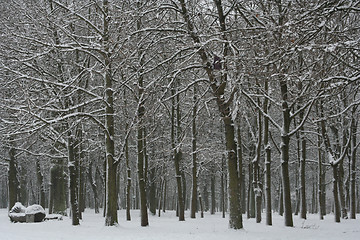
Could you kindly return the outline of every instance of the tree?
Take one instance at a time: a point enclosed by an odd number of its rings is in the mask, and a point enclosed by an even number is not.
[[[221,77],[221,85],[217,85],[217,80],[215,76],[215,72],[216,70],[211,67],[211,63],[208,55],[205,50],[201,46],[201,42],[199,37],[195,31],[194,25],[190,18],[185,1],[179,0],[180,5],[179,10],[180,10],[186,26],[189,36],[197,47],[197,51],[206,72],[213,95],[214,93],[219,110],[224,122],[225,131],[226,147],[228,154],[229,189],[230,215],[229,223],[231,228],[238,229],[243,228],[242,223],[241,208],[239,196],[239,182],[237,166],[237,149],[235,139],[235,133],[233,121],[231,115],[230,105],[232,101],[235,91],[232,92],[230,98],[227,100],[224,99],[224,92],[227,81],[227,75],[226,71]],[[217,8],[218,18],[221,31],[221,36],[226,42],[226,37],[225,33],[226,31],[225,16],[223,11],[223,7],[220,1],[214,1]],[[225,42],[223,52],[224,57],[227,57],[229,45]]]

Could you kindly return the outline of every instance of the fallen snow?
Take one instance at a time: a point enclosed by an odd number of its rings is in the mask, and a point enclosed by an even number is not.
[[[12,208],[11,208],[10,212],[13,213],[25,213],[26,209],[20,202],[16,202]]]
[[[63,239],[69,240],[73,239],[80,240],[111,240],[115,239],[128,240],[132,239],[137,240],[185,240],[189,239],[194,240],[220,240],[225,239],[258,240],[289,239],[293,240],[302,239],[324,239],[329,240],[342,239],[351,240],[360,239],[360,215],[357,215],[357,220],[344,220],[340,223],[335,223],[333,215],[327,215],[324,220],[320,221],[318,215],[308,215],[308,220],[302,220],[298,216],[294,216],[294,227],[284,227],[283,218],[274,212],[273,226],[266,226],[264,221],[259,224],[255,223],[255,219],[248,219],[244,218],[244,229],[240,230],[228,229],[228,218],[222,219],[220,213],[213,215],[205,213],[205,218],[189,219],[189,212],[185,213],[187,218],[185,222],[179,222],[174,211],[168,211],[160,217],[154,216],[149,216],[150,227],[140,227],[140,220],[139,211],[136,210],[132,211],[132,221],[128,222],[126,220],[125,210],[119,210],[119,226],[109,227],[104,226],[104,219],[101,214],[94,214],[94,210],[88,209],[83,215],[83,219],[80,226],[72,226],[71,221],[68,217],[64,217],[62,221],[52,220],[39,223],[11,223],[8,218],[6,209],[0,209],[0,240],[37,240],[42,239],[59,240]]]
[[[27,206],[25,213],[27,214],[31,214],[42,213],[46,214],[42,206],[40,205],[38,205],[34,204],[36,205],[32,205],[28,207]]]

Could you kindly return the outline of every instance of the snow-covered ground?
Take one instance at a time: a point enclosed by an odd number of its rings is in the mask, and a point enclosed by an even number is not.
[[[150,227],[140,227],[139,211],[132,211],[132,221],[129,222],[125,221],[125,211],[119,210],[119,225],[112,227],[105,227],[102,214],[94,214],[93,210],[87,209],[83,216],[80,226],[71,226],[71,220],[66,216],[62,221],[52,220],[40,223],[11,223],[8,218],[6,209],[0,209],[0,240],[39,240],[43,239],[50,240],[69,240],[73,239],[80,240],[112,240],[116,239],[127,240],[185,240],[189,239],[194,240],[224,240],[231,239],[252,240],[289,239],[293,240],[300,239],[316,239],[337,240],[341,239],[352,240],[356,240],[360,239],[360,215],[357,215],[357,220],[344,220],[340,223],[335,223],[332,215],[326,216],[325,220],[320,221],[317,215],[308,215],[308,220],[301,220],[298,216],[294,216],[294,227],[291,228],[283,226],[283,219],[274,212],[273,226],[266,226],[264,222],[259,224],[255,223],[254,218],[249,220],[244,217],[244,229],[236,231],[228,228],[228,218],[223,219],[220,214],[212,215],[205,213],[205,218],[190,219],[188,214],[185,222],[178,222],[175,212],[169,211],[160,217],[154,216],[149,216]]]

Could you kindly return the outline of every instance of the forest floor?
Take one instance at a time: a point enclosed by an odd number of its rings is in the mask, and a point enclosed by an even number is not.
[[[222,219],[220,213],[213,215],[206,213],[204,218],[190,219],[188,211],[186,214],[186,222],[179,222],[174,211],[168,211],[160,217],[154,216],[149,216],[150,227],[140,227],[140,222],[139,211],[136,210],[132,211],[132,221],[125,221],[125,210],[119,210],[119,225],[112,227],[105,227],[102,214],[94,214],[94,210],[88,208],[83,215],[83,219],[80,226],[72,226],[71,221],[68,217],[64,217],[63,220],[51,220],[39,223],[11,223],[7,215],[7,209],[0,209],[0,240],[58,240],[62,239],[71,240],[112,240],[116,239],[127,240],[133,239],[140,240],[185,240],[189,239],[194,240],[221,240],[234,239],[249,240],[290,239],[294,240],[299,239],[322,239],[331,240],[340,239],[353,240],[360,239],[360,215],[358,215],[356,220],[346,220],[342,219],[341,223],[334,223],[334,215],[327,215],[324,220],[320,221],[318,215],[309,214],[307,220],[301,220],[298,216],[294,216],[294,227],[284,227],[283,218],[274,212],[273,221],[273,226],[266,226],[264,221],[258,225],[254,219],[248,219],[244,218],[244,229],[236,231],[228,228],[228,218]]]

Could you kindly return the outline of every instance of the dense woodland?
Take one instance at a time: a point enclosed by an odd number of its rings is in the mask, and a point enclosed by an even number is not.
[[[328,213],[338,222],[343,218],[355,218],[360,209],[359,153],[360,79],[360,1],[340,0],[250,0],[123,0],[2,0],[0,7],[0,95],[0,208],[12,207],[17,200],[25,205],[39,203],[51,213],[71,214],[73,225],[78,225],[85,209],[104,215],[105,225],[110,226],[131,219],[132,209],[141,209],[141,226],[149,225],[148,214],[161,216],[163,211],[176,210],[180,222],[186,220],[184,212],[189,210],[191,218],[202,218],[204,212],[222,212],[222,216],[229,215],[229,227],[236,229],[243,228],[242,216],[272,225],[272,214],[283,214],[285,226],[293,226],[293,217],[306,218],[308,213],[318,213],[321,220]],[[126,219],[118,219],[117,209],[126,209]]]

